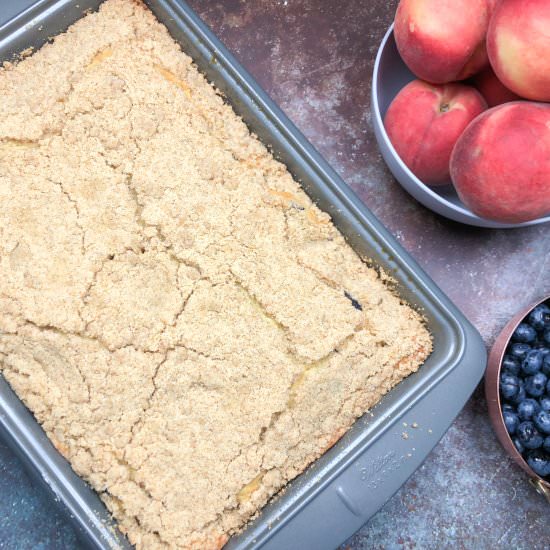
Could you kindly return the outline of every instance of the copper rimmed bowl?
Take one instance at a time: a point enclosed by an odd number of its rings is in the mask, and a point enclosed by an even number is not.
[[[538,492],[544,496],[550,504],[550,483],[539,476],[533,471],[516,448],[509,435],[503,420],[499,387],[499,383],[502,360],[509,342],[516,328],[535,307],[550,300],[550,295],[540,300],[519,312],[508,322],[497,338],[490,352],[485,377],[485,390],[491,422],[501,444],[517,464],[528,474],[530,481]]]

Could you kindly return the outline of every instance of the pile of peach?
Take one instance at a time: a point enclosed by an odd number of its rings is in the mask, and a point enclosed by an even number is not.
[[[402,160],[419,179],[430,186],[447,184],[450,178],[462,202],[478,216],[502,222],[518,223],[534,219],[550,213],[550,103],[550,63],[550,0],[401,0],[395,18],[394,35],[401,57],[417,78],[400,91],[388,109],[384,122],[390,140]]]

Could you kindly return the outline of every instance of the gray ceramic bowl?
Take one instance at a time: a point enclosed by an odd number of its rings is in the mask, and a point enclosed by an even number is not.
[[[470,211],[460,200],[451,184],[437,187],[428,187],[413,174],[402,161],[394,149],[388,137],[383,124],[383,119],[387,109],[395,96],[406,84],[415,78],[400,57],[394,39],[392,25],[383,39],[376,58],[374,69],[372,91],[372,115],[375,134],[383,157],[394,176],[404,188],[423,205],[441,215],[459,222],[475,226],[490,228],[509,228],[526,226],[550,222],[550,215],[520,224],[504,224],[482,218]]]

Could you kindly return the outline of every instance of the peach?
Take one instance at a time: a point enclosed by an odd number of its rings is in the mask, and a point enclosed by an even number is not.
[[[489,107],[493,107],[505,103],[520,100],[521,98],[502,84],[490,66],[473,77],[472,82],[485,99]]]
[[[418,78],[434,83],[444,83],[467,78],[485,67],[488,63],[485,41],[490,15],[494,0],[401,0],[396,13],[394,31],[395,39],[400,55],[409,68]]]
[[[416,79],[404,87],[393,100],[385,116],[384,122],[388,136],[396,151],[403,161],[420,180],[429,185],[446,184],[449,178],[449,162],[452,150],[459,137],[469,123],[487,107],[485,100],[474,88],[461,84],[433,85]]]
[[[508,89],[524,98],[540,101],[550,101],[550,0],[500,0],[496,7],[490,22],[487,38],[487,47],[491,64],[497,76]]]
[[[505,223],[518,223],[528,221],[550,213],[550,105],[523,101],[508,103],[491,109],[483,113],[470,124],[455,145],[451,159],[451,177],[459,196],[466,206],[481,217]]]

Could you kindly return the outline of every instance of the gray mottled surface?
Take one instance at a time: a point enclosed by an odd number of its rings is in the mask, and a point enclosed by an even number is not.
[[[548,227],[501,231],[468,228],[438,217],[418,204],[401,189],[388,172],[378,152],[370,122],[369,99],[373,60],[381,37],[393,18],[396,0],[191,0],[191,4],[374,212],[477,327],[488,346],[513,312],[550,292],[550,233]],[[423,465],[389,503],[344,546],[356,549],[410,549],[414,548],[463,549],[508,548],[531,550],[550,550],[550,507],[532,490],[522,472],[508,460],[491,430],[481,389],[478,389],[448,433]],[[75,536],[41,491],[29,482],[15,458],[0,445],[0,548],[76,548]]]
[[[37,486],[26,474],[19,460],[5,444],[0,439],[0,550],[41,550],[78,548],[77,539],[73,530],[68,524],[65,515],[56,508],[50,495]]]

